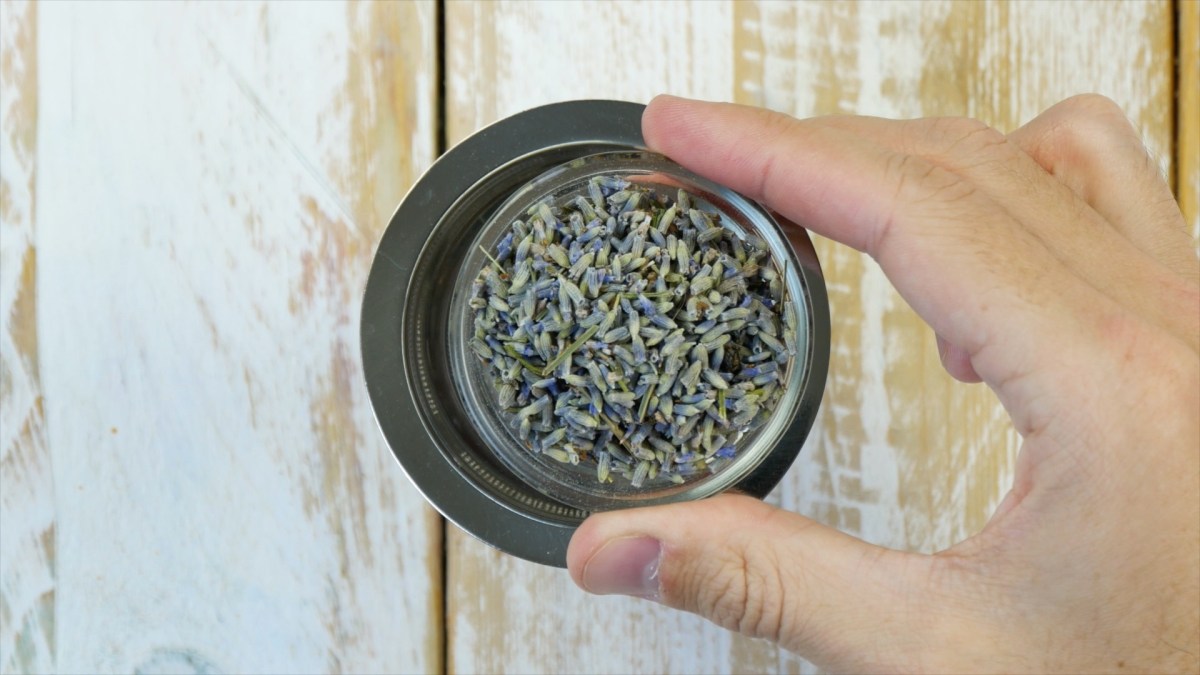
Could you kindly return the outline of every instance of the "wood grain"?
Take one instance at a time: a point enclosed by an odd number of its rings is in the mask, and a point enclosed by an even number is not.
[[[1,0],[0,10],[0,673],[21,672],[809,672],[811,665],[768,644],[732,635],[700,619],[630,599],[585,597],[563,573],[504,556],[450,527],[445,541],[447,610],[442,616],[441,522],[403,478],[373,424],[358,358],[358,301],[374,245],[405,190],[434,157],[437,124],[437,8],[433,2],[279,5],[270,3],[78,4]],[[1123,105],[1175,184],[1192,233],[1200,240],[1200,6],[1195,2],[913,2],[481,3],[453,0],[446,5],[446,133],[452,143],[500,117],[553,100],[605,97],[644,101],[660,91],[765,106],[793,114],[972,115],[1009,130],[1068,94],[1098,90]],[[872,541],[909,550],[936,551],[980,529],[1008,485],[1018,440],[988,390],[954,384],[941,370],[932,337],[868,259],[820,240],[836,330],[831,375],[820,418],[798,462],[769,500]]]
[[[1200,250],[1200,0],[1184,0],[1178,4],[1178,51],[1179,77],[1178,82],[1177,153],[1177,197],[1194,239]]]
[[[644,101],[663,88],[709,98],[728,97],[733,73],[728,46],[732,7],[724,3],[493,3],[453,2],[446,4],[447,133],[451,144],[494,120],[549,101],[577,98],[612,98]],[[601,673],[664,672],[709,673],[741,670],[734,655],[755,650],[753,641],[729,634],[696,617],[674,613],[659,606],[613,597],[586,597],[575,588],[565,573],[502,555],[450,526],[447,532],[448,671],[480,673],[594,672]],[[678,26],[678,40],[637,40],[636,69],[631,69],[631,26]],[[537,30],[538,39],[512,39],[537,27],[586,26],[587,50],[576,47],[576,30]]]
[[[37,90],[38,6],[32,2],[0,2],[0,321],[0,462],[0,509],[4,513],[0,536],[0,672],[49,672],[55,670],[55,596],[56,592],[54,480],[50,452],[46,442],[42,386],[39,372],[36,227],[38,107]]]
[[[52,506],[50,521],[39,510],[20,523],[28,549],[41,528],[53,528],[53,626],[28,638],[40,567],[22,564],[19,595],[6,595],[5,646],[25,639],[34,653],[5,652],[5,670],[80,672],[422,672],[440,668],[440,523],[400,472],[375,428],[362,379],[357,334],[360,295],[375,243],[402,193],[435,154],[436,8],[433,3],[306,4],[302,12],[285,5],[255,3],[49,3],[37,6],[36,229],[16,198],[17,218],[4,217],[5,369],[38,367],[45,412],[44,433],[53,467],[53,490],[38,471],[13,480]],[[8,282],[23,251],[10,229],[31,240],[37,263],[36,323],[12,303]],[[17,397],[5,393],[4,420],[24,413],[36,424],[38,392],[22,374]],[[34,166],[20,147],[21,168],[10,174],[6,145],[4,184],[23,195]],[[5,556],[8,561],[9,509],[5,502]],[[42,446],[23,440],[17,450],[29,454]],[[27,335],[36,335],[36,348],[20,346]],[[5,458],[14,455],[5,424]]]
[[[802,116],[846,112],[894,117],[958,115],[972,116],[1009,131],[1063,98],[1090,90],[1109,95],[1124,107],[1166,169],[1171,163],[1171,15],[1169,3],[956,3],[768,4],[758,8],[759,16],[734,19],[745,42],[764,46],[740,51],[748,76],[739,80],[738,100]],[[827,458],[819,463],[799,462],[796,480],[784,485],[783,503],[874,542],[914,550],[931,551],[945,547],[980,529],[1008,487],[1017,438],[989,390],[955,384],[941,369],[933,336],[865,257],[824,240],[817,247],[829,279],[836,341],[824,414],[804,456]],[[1138,65],[1139,76],[1132,79],[1118,62]],[[1105,59],[1095,59],[1095,44],[1105,44]]]
[[[632,5],[450,2],[447,7],[447,111],[451,143],[495,119],[551,100],[609,97],[644,101],[659,91],[766,106],[800,116],[841,112],[892,116],[969,115],[1009,130],[1070,94],[1093,90],[1109,95],[1125,108],[1167,170],[1172,162],[1172,12],[1170,3],[1015,3],[989,2],[789,3],[757,2]],[[1018,438],[989,390],[955,384],[941,369],[933,337],[869,259],[824,240],[817,243],[829,285],[834,338],[831,375],[820,418],[800,458],[770,500],[877,543],[912,550],[937,551],[979,530],[1009,486]],[[448,654],[450,670],[458,672],[798,672],[812,666],[765,643],[738,638],[697,620],[632,600],[583,597],[564,573],[505,557],[451,528],[448,534]],[[630,40],[636,26],[656,26],[661,39]]]

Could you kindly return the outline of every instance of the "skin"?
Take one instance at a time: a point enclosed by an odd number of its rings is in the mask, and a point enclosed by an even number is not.
[[[1176,201],[1130,123],[1113,101],[1089,94],[1064,101],[1008,135],[974,120],[949,118],[902,121],[846,116],[800,120],[760,109],[658,96],[642,117],[646,144],[692,170],[763,202],[799,225],[870,255],[936,335],[948,374],[966,383],[983,382],[996,393],[1022,438],[1013,487],[982,532],[944,551],[929,556],[877,547],[808,519],[741,496],[594,515],[578,529],[567,555],[572,578],[587,592],[636,595],[702,615],[731,630],[769,639],[827,668],[842,671],[1017,672],[1200,672],[1200,266]]]

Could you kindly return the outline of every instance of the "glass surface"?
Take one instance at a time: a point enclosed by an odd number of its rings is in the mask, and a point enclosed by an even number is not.
[[[702,498],[724,490],[755,469],[771,451],[796,415],[806,378],[811,324],[796,256],[778,222],[764,208],[734,192],[695,175],[662,156],[651,153],[622,151],[590,155],[551,169],[524,185],[497,209],[472,242],[458,272],[449,311],[448,339],[453,380],[474,427],[499,460],[518,477],[546,496],[574,507],[593,511]],[[785,280],[785,301],[793,305],[798,321],[795,356],[789,360],[783,380],[784,391],[768,421],[736,442],[737,454],[715,473],[699,472],[680,485],[661,475],[635,488],[623,477],[614,475],[612,483],[598,483],[594,461],[571,465],[525,448],[518,439],[512,415],[499,408],[489,364],[482,363],[467,345],[474,332],[472,312],[468,305],[473,280],[488,260],[483,251],[491,254],[514,220],[522,218],[529,206],[548,199],[558,207],[580,194],[586,195],[590,178],[603,175],[619,177],[673,196],[679,187],[691,194],[694,205],[720,215],[721,225],[740,236],[755,235],[767,244],[773,264]]]

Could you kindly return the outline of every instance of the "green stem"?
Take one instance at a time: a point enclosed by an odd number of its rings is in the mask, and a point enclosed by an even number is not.
[[[594,325],[582,334],[577,340],[566,347],[553,359],[548,363],[542,371],[542,376],[545,377],[549,375],[565,360],[570,357],[572,353],[595,335],[599,328],[599,325]]]
[[[541,368],[531,363],[520,355],[514,347],[506,344],[504,348],[506,353],[520,363],[525,368],[529,371],[535,373],[540,372]]]
[[[654,393],[654,387],[650,387],[644,395],[639,408],[638,419],[639,424],[642,423],[648,410],[649,402]]]

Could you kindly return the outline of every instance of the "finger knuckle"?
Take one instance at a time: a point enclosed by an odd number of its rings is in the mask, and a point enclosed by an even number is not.
[[[945,168],[918,156],[906,154],[896,154],[889,157],[885,169],[885,178],[894,190],[886,219],[878,225],[867,245],[867,253],[877,257],[904,221],[916,211],[919,218],[925,221],[935,220],[948,222],[961,216],[978,192],[976,184],[955,171]]]
[[[758,123],[755,127],[771,147],[778,147],[788,138],[797,132],[799,123],[796,119],[784,114],[766,109],[756,109],[755,113],[759,118]],[[768,193],[772,188],[772,175],[776,158],[775,153],[767,153],[759,163],[755,178],[756,186],[754,192],[758,197],[770,202],[772,198]],[[737,161],[732,156],[730,162]]]
[[[1132,125],[1122,109],[1110,98],[1097,94],[1082,94],[1062,102],[1051,137],[1059,156],[1068,156],[1089,161],[1103,161],[1111,159],[1111,150],[1116,142],[1125,143],[1135,140],[1140,144]]]
[[[928,134],[935,139],[940,140],[955,139],[972,133],[986,125],[977,119],[962,117],[934,117],[927,120]]]
[[[959,117],[942,117],[929,120],[929,133],[936,146],[943,148],[941,154],[948,157],[974,156],[980,153],[1008,146],[1007,137],[1000,131],[978,119]]]
[[[694,610],[723,627],[749,636],[778,640],[781,634],[783,593],[778,568],[760,552],[750,555],[744,552],[730,550],[697,566],[689,576],[689,580],[679,590],[695,599]]]
[[[957,171],[970,174],[976,170],[988,167],[1002,168],[1010,164],[1017,151],[1006,135],[993,127],[979,120],[954,117],[951,121],[944,145],[942,156],[947,164]]]
[[[742,608],[739,631],[744,634],[776,641],[780,641],[783,624],[783,612],[784,584],[780,577],[779,561],[771,560],[770,564],[754,564],[746,566],[743,585],[745,602]]]
[[[897,221],[901,219],[901,211],[915,190],[914,185],[920,182],[932,172],[933,166],[913,155],[905,153],[896,153],[888,157],[884,172],[885,184],[893,185],[893,193],[887,215],[878,225],[872,235],[865,243],[865,251],[876,259],[887,245],[897,227]]]
[[[799,121],[788,115],[768,109],[755,109],[754,113],[758,118],[755,123],[747,126],[756,130],[756,134],[771,147],[776,146],[795,134],[803,128]]]
[[[981,144],[992,145],[1003,143],[1006,137],[995,128],[978,119],[972,118],[948,118],[945,122],[949,138],[959,140],[970,139]]]
[[[1117,121],[1126,122],[1127,118],[1122,108],[1112,98],[1096,93],[1084,93],[1069,98],[1063,101],[1062,106],[1072,117],[1084,117],[1107,121]]]
[[[1007,136],[993,127],[980,123],[977,127],[962,135],[952,151],[963,156],[982,161],[993,161],[997,157],[1007,159],[1013,149],[1008,140]]]
[[[923,196],[928,192],[927,181],[940,171],[937,166],[915,155],[907,154],[896,154],[889,157],[885,169],[885,178],[888,184],[894,186],[893,203],[902,204],[910,201],[915,197]]]
[[[710,574],[702,578],[702,584],[698,591],[699,603],[702,609],[713,621],[730,630],[740,630],[743,618],[751,604],[748,587],[745,580],[744,560],[739,557],[713,567]]]
[[[885,176],[888,183],[894,186],[894,202],[903,203],[927,198],[931,195],[942,191],[953,185],[963,182],[961,178],[953,172],[919,156],[910,154],[894,154],[888,158],[885,170]]]
[[[778,560],[772,560],[765,565],[760,557],[756,562],[743,566],[742,596],[744,600],[741,607],[738,629],[742,634],[769,639],[779,641],[782,624],[782,612],[783,586],[779,574]]]
[[[759,116],[760,127],[764,133],[770,136],[780,136],[788,133],[797,125],[797,120],[789,115],[765,108],[755,108],[753,112]]]

